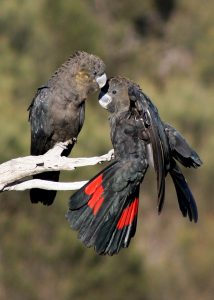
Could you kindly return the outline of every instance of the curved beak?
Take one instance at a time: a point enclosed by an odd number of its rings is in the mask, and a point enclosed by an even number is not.
[[[107,109],[108,105],[110,104],[112,100],[111,96],[109,96],[106,92],[105,95],[102,91],[99,96],[99,103],[103,108]]]
[[[106,83],[107,79],[107,77],[105,73],[104,74],[96,78],[96,82],[98,83],[99,87],[100,88],[104,87]]]

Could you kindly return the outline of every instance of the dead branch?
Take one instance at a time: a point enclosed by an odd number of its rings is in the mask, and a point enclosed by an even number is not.
[[[75,190],[80,188],[87,181],[68,183],[61,183],[63,182],[56,183],[48,181],[25,178],[27,177],[44,172],[50,171],[73,170],[79,167],[94,165],[111,160],[113,156],[113,150],[111,150],[106,154],[99,157],[81,158],[68,158],[60,155],[63,151],[68,145],[70,142],[71,141],[56,144],[55,147],[43,155],[37,156],[29,156],[17,158],[11,160],[1,164],[0,167],[0,192],[12,190],[22,191],[28,189],[34,188],[38,188],[56,190]]]

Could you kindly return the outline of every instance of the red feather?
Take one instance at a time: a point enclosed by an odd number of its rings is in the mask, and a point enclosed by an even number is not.
[[[124,209],[117,224],[117,229],[122,229],[127,226],[131,224],[132,224],[133,221],[138,212],[138,210],[139,198],[135,198],[134,200],[129,206]]]
[[[84,191],[87,195],[92,195],[92,196],[88,202],[88,206],[93,210],[93,214],[96,215],[100,209],[101,206],[104,200],[104,198],[102,197],[104,190],[102,184],[102,174],[96,178],[87,186],[86,187]]]
[[[103,177],[102,179],[103,174],[100,174],[99,176],[94,179],[91,183],[87,185],[84,191],[87,195],[90,195],[94,193],[98,186],[100,186],[102,183]]]

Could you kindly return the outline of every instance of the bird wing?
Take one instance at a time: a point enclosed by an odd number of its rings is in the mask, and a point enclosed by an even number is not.
[[[152,148],[154,164],[155,171],[157,176],[158,203],[158,212],[160,213],[162,209],[164,203],[165,193],[165,179],[167,171],[166,171],[169,163],[168,146],[166,138],[166,135],[164,131],[163,124],[159,116],[157,108],[153,104],[148,96],[143,93],[138,86],[133,85],[129,89],[129,94],[130,100],[134,101],[137,109],[142,116],[146,128],[147,128],[150,141]]]
[[[166,123],[164,123],[165,131],[169,141],[170,151],[171,152],[173,157],[186,167],[192,167],[196,168],[200,166],[201,166],[202,162],[200,158],[196,152],[192,149],[182,135],[174,128],[170,125]]]
[[[153,113],[151,110],[147,109],[146,114],[147,114],[146,118],[150,120],[150,125],[148,128],[151,144],[152,145],[153,157],[154,165],[157,176],[157,180],[158,198],[158,212],[161,212],[163,206],[165,195],[165,177],[166,175],[165,170],[164,151],[163,146],[161,138],[160,140],[159,129],[156,120],[155,121]]]
[[[38,89],[36,94],[31,104],[28,109],[29,111],[29,120],[31,124],[31,154],[34,155],[39,155],[44,154],[50,147],[47,145],[49,144],[51,139],[51,135],[50,124],[48,124],[48,91],[49,93],[48,87],[42,87]]]
[[[198,218],[198,212],[196,203],[193,195],[190,189],[184,176],[176,163],[174,159],[172,159],[171,162],[171,167],[169,171],[170,174],[174,184],[177,195],[177,196],[179,207],[184,217],[188,216],[190,221],[192,221],[197,222]]]

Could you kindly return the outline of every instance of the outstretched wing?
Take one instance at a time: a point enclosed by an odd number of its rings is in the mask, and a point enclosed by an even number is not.
[[[167,135],[169,141],[170,149],[171,152],[173,157],[186,167],[192,167],[196,168],[200,166],[201,166],[202,162],[200,158],[196,152],[191,148],[187,142],[179,132],[174,128],[170,125],[166,123],[164,123],[165,131]]]
[[[173,181],[176,191],[180,209],[184,217],[188,216],[191,222],[193,220],[197,223],[198,216],[197,205],[190,189],[181,171],[178,167],[174,159],[176,159],[186,167],[196,167],[201,166],[202,162],[197,154],[188,144],[179,132],[171,126],[165,123],[163,123],[159,116],[158,111],[149,98],[137,86],[131,89],[130,94],[133,99],[136,103],[136,107],[141,111],[144,117],[144,121],[147,126],[152,147],[153,152],[154,164],[157,175],[158,197],[158,211],[161,212],[164,203],[165,183],[165,177],[168,171],[169,172]]]

